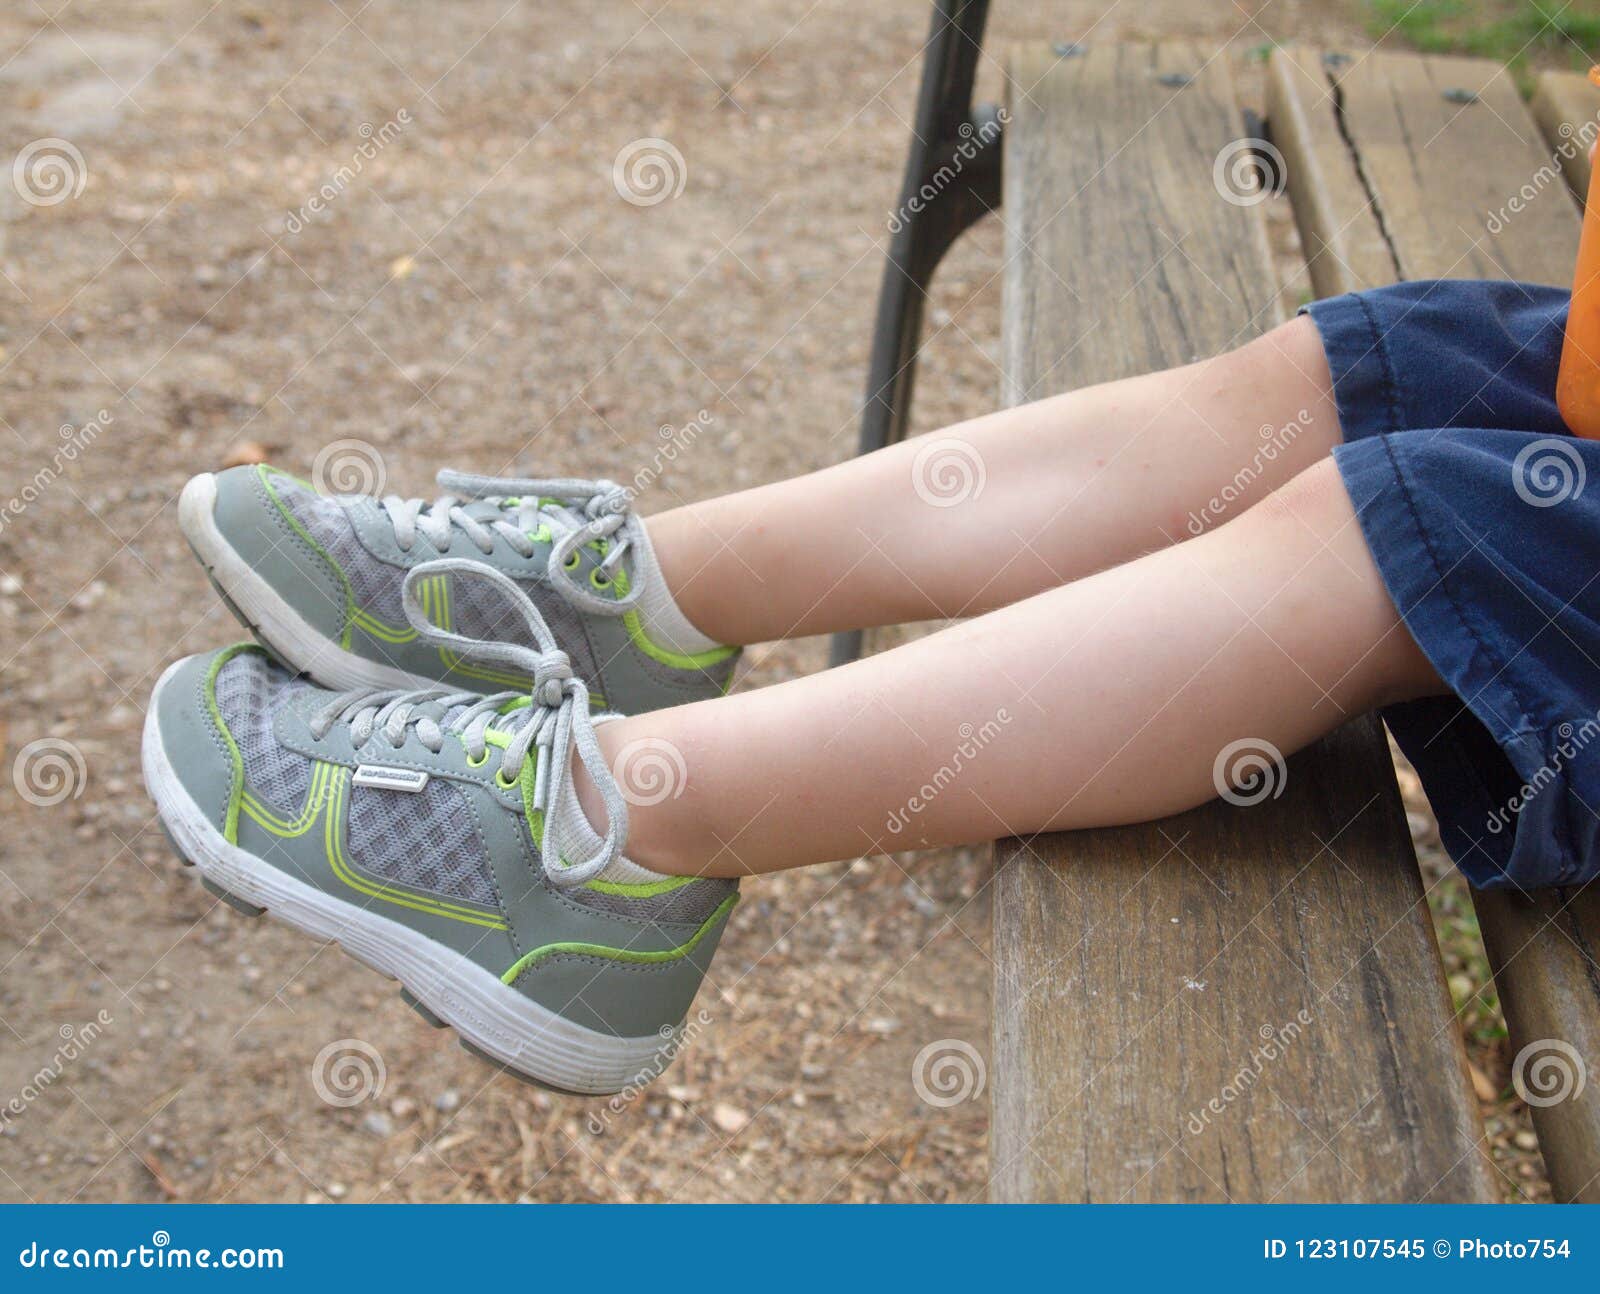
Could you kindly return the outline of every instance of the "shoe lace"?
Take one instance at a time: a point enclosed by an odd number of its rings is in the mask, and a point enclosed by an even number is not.
[[[547,877],[560,888],[571,888],[596,877],[623,853],[628,829],[627,804],[597,742],[586,683],[573,675],[570,658],[559,647],[536,605],[512,579],[495,569],[467,559],[455,558],[423,562],[408,572],[402,589],[405,615],[421,637],[487,666],[507,667],[532,679],[528,692],[506,691],[487,696],[444,688],[400,689],[361,689],[332,696],[308,721],[313,738],[320,741],[337,722],[349,724],[353,747],[359,750],[374,740],[385,740],[395,749],[402,748],[411,729],[426,748],[438,754],[448,733],[457,736],[474,764],[487,757],[489,728],[508,735],[496,773],[503,785],[519,779],[530,753],[537,758],[530,807],[542,814],[541,861]],[[418,598],[418,582],[440,574],[481,581],[496,589],[528,628],[538,649],[513,642],[474,639],[438,628],[428,620]],[[571,764],[574,754],[582,762],[605,807],[608,825],[600,846],[587,858],[567,864],[558,825],[570,815],[551,811],[558,804],[576,810]]]
[[[613,577],[624,557],[640,539],[642,524],[631,510],[628,490],[612,481],[568,478],[501,478],[444,470],[436,476],[442,495],[433,501],[389,495],[380,501],[402,551],[409,551],[419,532],[441,553],[448,552],[455,533],[462,533],[485,554],[492,552],[496,534],[522,557],[533,556],[536,546],[530,536],[544,526],[554,539],[546,566],[551,584],[574,606],[597,614],[621,615],[636,604],[640,591],[631,583],[625,596],[604,597],[562,574],[565,563],[584,545],[599,541],[606,547],[599,568]],[[497,516],[473,515],[472,503],[495,505]]]

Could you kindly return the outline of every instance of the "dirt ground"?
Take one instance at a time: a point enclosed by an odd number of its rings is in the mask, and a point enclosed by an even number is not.
[[[353,437],[376,446],[390,489],[424,494],[438,465],[523,474],[631,476],[656,453],[660,429],[709,413],[711,431],[661,474],[646,511],[826,465],[852,453],[869,327],[928,18],[925,2],[608,0],[579,7],[476,0],[421,6],[401,0],[113,0],[95,5],[27,2],[0,12],[0,145],[7,160],[44,136],[70,140],[81,156],[82,191],[36,206],[0,182],[0,496],[16,499],[45,462],[60,470],[0,525],[0,744],[8,770],[35,741],[70,742],[60,803],[27,803],[7,778],[0,792],[0,1101],[26,1094],[0,1130],[0,1200],[973,1200],[985,1194],[987,1101],[931,1106],[913,1090],[912,1061],[930,1043],[989,1044],[988,863],[983,851],[860,861],[750,884],[703,996],[715,1017],[663,1081],[619,1108],[545,1094],[495,1075],[406,1009],[389,982],[269,921],[246,921],[192,883],[158,832],[138,774],[138,736],[150,687],[165,662],[240,636],[182,545],[173,503],[188,474],[254,452],[304,472],[329,443]],[[1104,41],[1187,35],[1229,43],[1247,96],[1256,82],[1248,51],[1276,37],[1358,48],[1371,39],[1355,4],[1124,2],[994,6],[990,50],[1013,38]],[[963,240],[937,281],[915,423],[921,431],[991,407],[998,379],[1000,229],[989,224]],[[1506,1060],[1458,884],[1436,887],[1453,983],[1508,1175],[1546,1192],[1523,1112],[1501,1098]],[[618,151],[641,137],[668,139],[683,155],[682,193],[648,206],[622,200],[612,178]],[[356,1106],[328,1102],[312,1080],[320,1052],[354,1038],[382,1088]],[[822,643],[756,648],[747,687],[819,667]],[[1413,823],[1431,876],[1444,872],[1426,805],[1412,792]],[[34,1077],[68,1050],[58,1080],[35,1091]]]

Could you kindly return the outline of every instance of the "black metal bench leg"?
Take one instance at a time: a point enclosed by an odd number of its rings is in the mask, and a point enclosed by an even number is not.
[[[993,105],[972,106],[973,87],[989,0],[936,0],[899,204],[890,218],[891,241],[878,302],[858,451],[865,454],[905,437],[928,284],[944,253],[960,234],[1001,202],[1001,110]],[[853,631],[833,635],[830,664],[841,664],[860,656],[862,632]]]

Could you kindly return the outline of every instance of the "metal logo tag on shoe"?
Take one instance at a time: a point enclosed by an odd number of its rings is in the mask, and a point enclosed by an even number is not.
[[[424,790],[429,780],[429,772],[422,770],[363,764],[356,769],[352,779],[352,785],[358,787],[368,787],[415,794]]]

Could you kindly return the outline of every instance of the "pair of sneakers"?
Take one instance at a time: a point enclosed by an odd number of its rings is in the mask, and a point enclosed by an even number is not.
[[[399,981],[404,998],[431,1024],[453,1027],[468,1050],[548,1087],[585,1094],[617,1092],[664,1069],[738,894],[734,880],[659,876],[625,857],[629,790],[606,764],[594,728],[613,717],[722,694],[732,677],[738,650],[654,635],[639,600],[661,573],[623,489],[605,482],[501,480],[441,472],[439,500],[322,495],[307,483],[263,465],[194,477],[180,496],[180,526],[218,591],[256,640],[184,659],[165,670],[151,699],[143,739],[144,777],[170,838],[215,894],[253,916],[264,910]],[[579,760],[607,810],[603,833],[582,812],[572,778]]]

